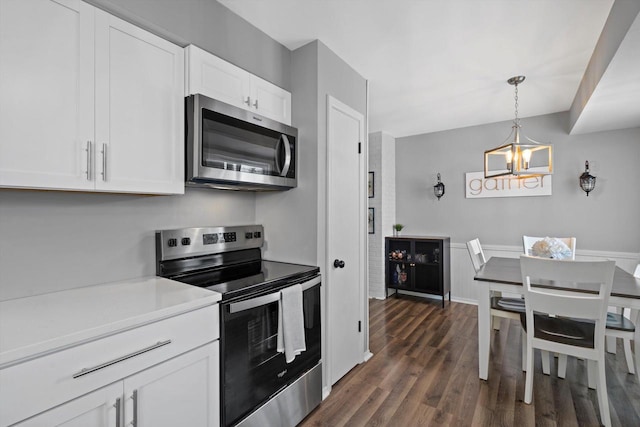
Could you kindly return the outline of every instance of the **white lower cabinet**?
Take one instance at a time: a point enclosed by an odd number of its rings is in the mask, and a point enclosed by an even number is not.
[[[130,377],[124,380],[124,425],[132,425],[140,427],[153,427],[194,426],[212,427],[219,425],[219,343],[217,341]]]
[[[77,398],[16,425],[22,427],[113,427],[126,426],[149,427],[173,427],[177,426],[210,427],[219,425],[219,385],[218,341],[211,343],[155,366],[110,385]]]
[[[119,382],[87,394],[27,420],[16,425],[22,427],[105,427],[122,426],[118,421],[121,411],[120,407],[122,399],[122,383]]]

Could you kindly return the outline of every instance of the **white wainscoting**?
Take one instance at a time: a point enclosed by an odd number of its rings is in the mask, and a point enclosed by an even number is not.
[[[477,282],[473,280],[475,273],[469,255],[467,248],[465,243],[451,243],[451,279],[452,301],[467,303],[472,304],[477,304],[477,297],[476,288]],[[576,250],[576,260],[603,259],[615,260],[617,266],[632,274],[640,258],[640,253],[613,252],[586,250]],[[493,256],[518,258],[522,252],[522,246],[483,245],[483,250],[487,259]]]

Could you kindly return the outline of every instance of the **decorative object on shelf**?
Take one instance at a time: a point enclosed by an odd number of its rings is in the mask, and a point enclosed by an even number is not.
[[[371,234],[375,234],[375,208],[371,207],[369,208],[368,209],[368,233]]]
[[[513,136],[512,142],[484,152],[484,174],[486,178],[508,175],[519,177],[552,175],[552,145],[541,143],[524,136],[529,142],[525,144],[520,144],[520,120],[518,116],[518,85],[525,80],[525,76],[515,76],[506,81],[511,85],[515,85],[515,118],[512,127],[512,131],[507,140]]]
[[[441,182],[441,177],[440,173],[437,173],[437,182],[434,186],[434,193],[438,200],[445,194],[445,187],[444,183]]]
[[[404,227],[404,225],[400,224],[395,224],[391,227],[393,228],[393,233],[394,237],[395,237],[399,236],[400,232]]]
[[[596,182],[596,177],[589,174],[589,162],[585,160],[585,171],[580,175],[579,179],[579,183],[582,190],[586,192],[587,197],[590,192],[594,190]]]
[[[374,198],[374,173],[375,172],[372,171],[368,172],[368,198]]]

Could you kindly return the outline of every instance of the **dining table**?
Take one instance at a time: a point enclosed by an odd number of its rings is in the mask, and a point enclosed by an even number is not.
[[[474,278],[478,282],[478,338],[479,360],[479,377],[484,380],[488,380],[491,332],[491,314],[490,299],[492,292],[502,292],[523,295],[522,282],[519,258],[491,257],[477,272]],[[640,278],[637,278],[616,265],[609,302],[609,306],[636,309],[640,309]],[[640,369],[640,351],[637,343],[640,343],[640,325],[636,325],[634,338],[636,345],[635,358],[636,370]]]

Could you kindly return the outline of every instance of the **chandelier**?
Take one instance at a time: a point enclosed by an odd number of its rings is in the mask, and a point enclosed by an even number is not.
[[[515,86],[515,118],[513,122],[512,131],[508,138],[511,142],[484,152],[484,177],[488,178],[509,175],[522,178],[548,175],[552,174],[552,146],[535,141],[525,136],[526,142],[522,144],[520,140],[521,129],[520,120],[518,116],[518,85],[525,81],[525,76],[515,76],[506,81],[511,85]]]

